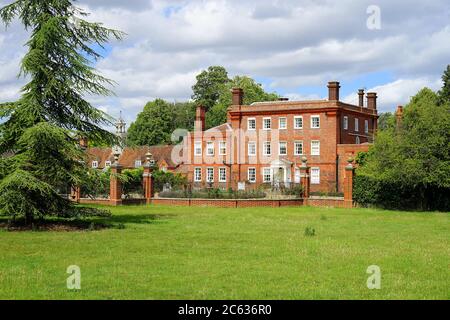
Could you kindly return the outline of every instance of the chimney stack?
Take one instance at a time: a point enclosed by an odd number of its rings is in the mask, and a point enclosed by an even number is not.
[[[198,105],[196,110],[195,125],[195,131],[201,132],[205,130],[205,117],[206,111],[204,106],[200,105]]]
[[[403,114],[403,106],[398,106],[396,112],[395,111],[396,121],[396,125],[398,129],[401,125]]]
[[[364,107],[364,89],[359,89],[358,91],[359,101],[359,105],[360,107]]]
[[[370,109],[376,110],[377,108],[377,93],[373,92],[368,92],[367,95],[367,108]]]
[[[84,136],[82,137],[80,137],[79,140],[79,144],[82,149],[87,149],[88,147],[88,138]]]
[[[329,90],[328,99],[330,101],[339,101],[339,89],[340,87],[339,82],[335,81],[331,81],[333,82],[328,82],[328,86],[327,86]]]
[[[240,88],[233,88],[232,91],[232,105],[242,105],[243,103],[243,94],[244,94],[242,89]]]

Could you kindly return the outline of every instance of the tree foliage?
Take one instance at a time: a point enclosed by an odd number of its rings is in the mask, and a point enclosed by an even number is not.
[[[443,85],[442,89],[438,92],[440,105],[441,104],[450,103],[450,65],[447,65],[447,67],[442,76]]]
[[[142,112],[138,114],[136,121],[131,124],[128,130],[127,137],[127,144],[131,146],[142,145],[154,145],[170,143],[170,136],[173,129],[173,120],[169,105],[167,102],[161,99],[157,99],[146,104]]]
[[[227,108],[231,105],[232,101],[231,88],[238,87],[244,89],[244,104],[249,104],[259,101],[270,101],[278,99],[278,95],[274,93],[269,93],[265,92],[261,85],[251,78],[246,76],[237,76],[230,80],[227,72],[224,67],[216,66],[212,66],[201,72],[197,77],[197,82],[192,88],[194,102],[184,102],[170,103],[161,99],[147,103],[142,112],[138,114],[136,121],[130,125],[127,135],[127,142],[128,146],[169,144],[174,143],[171,136],[175,129],[181,129],[192,130],[195,119],[195,110],[197,105],[202,105],[206,107],[206,127],[210,128],[226,122]]]
[[[403,118],[400,127],[390,126],[378,132],[375,144],[369,151],[363,165],[357,169],[356,192],[357,201],[370,201],[374,204],[389,206],[417,207],[423,209],[448,208],[449,202],[441,195],[450,193],[450,103],[439,104],[439,96],[430,89],[424,88],[412,98],[409,104],[405,106]],[[372,197],[366,197],[367,193],[371,193]]]
[[[211,66],[206,70],[203,71],[195,77],[197,81],[192,88],[193,91],[192,98],[196,103],[204,106],[208,110],[214,106],[218,101],[221,93],[226,84],[230,82],[230,79],[228,78],[228,74],[225,68],[221,66]]]
[[[378,119],[378,127],[377,125],[378,130],[385,130],[389,128],[394,128],[395,126],[395,116],[393,113],[389,112],[383,112],[385,113],[381,113]]]
[[[232,104],[232,96],[231,89],[235,87],[243,89],[244,93],[243,103],[248,105],[254,102],[267,101],[273,101],[278,99],[280,97],[275,93],[267,93],[260,84],[250,77],[244,76],[237,76],[222,87],[219,93],[219,97],[217,102],[206,115],[206,125],[208,128],[216,126],[226,122],[226,116],[228,107]]]
[[[58,195],[57,186],[63,184],[76,185],[86,178],[89,169],[83,164],[85,155],[77,144],[78,136],[85,136],[94,141],[114,142],[114,136],[101,127],[110,124],[110,119],[102,112],[91,105],[84,97],[88,95],[108,95],[112,93],[107,87],[113,82],[96,73],[92,63],[101,57],[95,50],[95,46],[101,46],[110,38],[120,39],[123,34],[118,31],[106,28],[100,24],[89,22],[83,19],[87,14],[67,0],[18,0],[0,9],[0,18],[7,27],[15,18],[19,18],[25,28],[31,31],[31,37],[27,43],[28,51],[21,62],[21,75],[30,78],[29,82],[21,90],[22,96],[17,102],[2,104],[0,114],[4,121],[0,126],[0,152],[3,156],[0,163],[0,213],[10,215],[20,215],[31,221],[35,216],[54,215],[70,215],[76,211],[70,203]]]

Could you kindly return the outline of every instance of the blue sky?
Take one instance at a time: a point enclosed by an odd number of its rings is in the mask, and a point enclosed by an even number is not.
[[[358,88],[379,92],[379,111],[392,111],[400,104],[406,104],[412,95],[425,86],[437,90],[441,86],[440,77],[450,60],[450,6],[448,0],[351,1],[311,0],[164,0],[78,0],[77,4],[90,13],[89,20],[102,22],[107,26],[124,31],[128,34],[122,42],[112,41],[102,53],[105,57],[95,65],[101,73],[116,82],[115,97],[88,97],[94,105],[116,117],[121,109],[129,124],[147,101],[157,98],[178,101],[189,99],[196,75],[211,65],[224,65],[231,76],[246,75],[254,78],[269,91],[274,91],[291,99],[326,99],[328,80],[341,81],[341,100],[356,103]],[[8,30],[0,28],[0,101],[10,101],[18,98],[20,88],[26,79],[18,79],[19,63],[26,49],[23,45],[28,36],[20,24],[14,22]],[[0,0],[0,6],[11,1]]]

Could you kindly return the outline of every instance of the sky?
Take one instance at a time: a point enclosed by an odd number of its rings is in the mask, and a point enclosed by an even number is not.
[[[127,34],[123,41],[111,41],[102,52],[104,58],[95,64],[101,74],[115,81],[116,85],[112,88],[116,95],[112,97],[88,97],[93,105],[117,118],[121,110],[128,125],[148,101],[159,98],[175,101],[189,100],[196,75],[211,65],[225,66],[230,76],[246,75],[256,79],[268,91],[278,93],[293,100],[322,99],[327,97],[327,81],[341,81],[341,100],[357,104],[357,90],[361,88],[378,92],[379,112],[394,111],[396,106],[408,103],[410,97],[425,86],[437,91],[441,86],[441,76],[450,60],[450,2],[446,0],[395,0],[366,1],[342,0],[338,1],[318,0],[166,0],[79,0],[74,3],[91,13],[89,21],[103,22],[105,26],[121,30]],[[7,29],[0,27],[0,102],[13,101],[19,97],[21,87],[27,80],[18,77],[20,61],[27,49],[25,44],[29,35],[16,21]],[[1,7],[13,0],[0,0]]]

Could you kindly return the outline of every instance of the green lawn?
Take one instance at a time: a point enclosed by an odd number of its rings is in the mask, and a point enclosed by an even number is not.
[[[95,231],[57,232],[14,232],[0,231],[0,299],[265,299],[450,299],[450,222],[448,213],[412,213],[363,209],[289,208],[269,208],[235,209],[148,206],[113,207],[112,223],[118,226],[123,223],[125,228],[112,228]],[[77,264],[81,269],[81,291],[69,291],[66,287],[66,267]],[[365,284],[369,275],[365,272],[369,265],[378,265],[381,269],[381,290],[369,290]],[[305,236],[304,232],[307,225],[315,229],[315,236]]]

